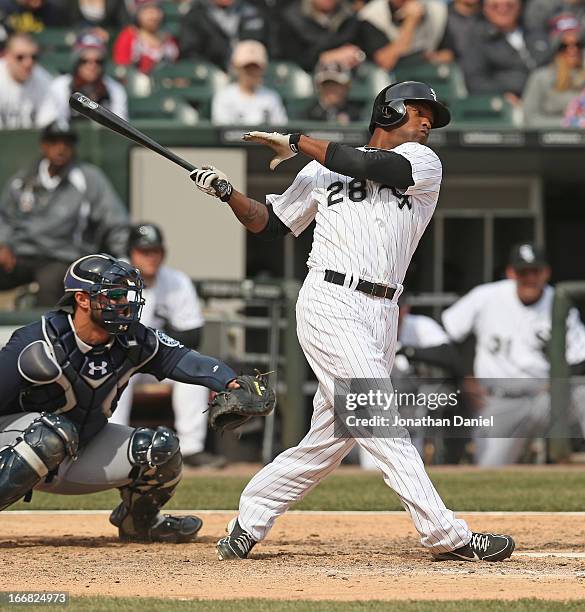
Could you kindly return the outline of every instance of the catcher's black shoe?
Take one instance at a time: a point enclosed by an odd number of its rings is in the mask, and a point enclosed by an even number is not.
[[[137,533],[126,533],[122,527],[119,528],[119,536],[122,541],[129,542],[154,542],[183,543],[190,542],[196,539],[197,535],[203,524],[202,520],[196,516],[183,516],[161,515],[157,521],[149,528]]]
[[[229,535],[219,540],[216,546],[219,560],[236,559],[245,559],[257,542],[253,538],[249,533],[242,529],[236,517],[229,522],[226,529]]]
[[[501,561],[510,557],[514,551],[515,543],[511,536],[487,533],[473,533],[470,542],[464,546],[452,551],[445,553],[438,553],[434,555],[436,560],[477,561]]]

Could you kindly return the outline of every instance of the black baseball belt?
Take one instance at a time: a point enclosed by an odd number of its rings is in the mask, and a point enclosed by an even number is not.
[[[355,289],[365,294],[382,298],[391,299],[394,297],[396,291],[395,287],[374,283],[360,279]],[[332,270],[326,270],[325,272],[324,281],[343,286],[346,279],[346,275]]]

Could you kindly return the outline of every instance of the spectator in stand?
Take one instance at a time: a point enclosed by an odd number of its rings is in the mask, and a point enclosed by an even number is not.
[[[123,86],[104,72],[104,65],[107,53],[107,48],[102,39],[95,31],[87,31],[80,35],[74,47],[72,73],[59,76],[55,78],[51,86],[51,93],[57,104],[58,117],[62,120],[67,121],[71,118],[81,120],[86,119],[77,113],[72,114],[68,103],[71,93],[80,92],[92,100],[106,107],[116,114],[126,119],[128,115],[128,108],[127,95]]]
[[[231,71],[236,78],[236,82],[230,84],[215,94],[212,101],[212,122],[219,125],[256,125],[263,124],[282,125],[287,123],[287,115],[281,99],[278,93],[263,86],[263,78],[268,62],[267,50],[262,43],[252,40],[238,42],[235,48],[231,62]]]
[[[45,126],[56,118],[56,108],[53,98],[48,93],[51,82],[50,74],[37,64],[39,50],[37,44],[29,34],[17,33],[10,36],[7,43],[4,57],[0,58],[0,129],[15,129],[41,127]]]
[[[314,77],[315,88],[318,96],[317,102],[306,110],[302,118],[314,121],[330,122],[345,125],[361,119],[362,111],[361,105],[348,101],[348,96],[351,86],[351,73],[338,64],[319,64],[316,69]]]
[[[360,11],[359,16],[383,32],[391,43],[383,50],[386,57],[384,65],[385,69],[392,69],[403,57],[415,57],[422,62],[447,63],[453,61],[453,52],[450,48],[450,44],[446,37],[448,9],[446,3],[441,0],[372,0]]]
[[[71,25],[81,28],[99,28],[103,30],[116,28],[120,29],[131,21],[131,16],[128,10],[128,2],[121,0],[66,0],[66,5]]]
[[[303,0],[287,7],[282,13],[282,53],[284,59],[299,64],[305,71],[312,72],[317,64],[337,63],[348,69],[352,69],[368,58],[385,68],[392,68],[382,54],[388,46],[388,39],[381,31],[367,21],[359,19],[350,4],[344,0]]]
[[[537,61],[527,46],[520,23],[521,7],[521,0],[483,0],[483,18],[470,28],[470,44],[463,59],[463,65],[467,87],[470,94],[502,94],[511,104],[520,105],[522,93],[529,74],[537,66]]]
[[[38,33],[46,27],[64,26],[67,22],[67,14],[60,5],[59,0],[0,0],[0,43],[6,40],[10,33]]]
[[[559,30],[553,33],[554,37],[553,45],[556,50],[553,61],[548,65],[537,69],[531,73],[525,89],[523,99],[524,115],[526,125],[548,127],[560,127],[568,104],[574,99],[585,86],[585,71],[583,63],[583,36],[576,18],[561,20],[558,24]]]
[[[447,38],[453,51],[456,60],[460,62],[466,54],[467,46],[474,43],[470,39],[469,32],[478,19],[481,12],[481,4],[480,0],[453,0],[448,4],[447,29]]]
[[[228,70],[232,51],[238,41],[250,39],[259,41],[266,45],[268,41],[268,24],[260,10],[255,6],[244,0],[195,0],[192,7],[183,20],[180,36],[180,48],[182,57],[191,57],[210,61],[226,71]]]
[[[105,251],[119,257],[125,254],[127,235],[127,213],[109,181],[98,167],[75,161],[75,145],[78,137],[68,124],[57,121],[46,127],[41,134],[41,158],[11,178],[0,197],[0,291],[35,281],[39,284],[38,305],[45,307],[54,306],[62,295],[62,282],[66,269],[71,262],[85,255]]]
[[[525,3],[523,23],[529,45],[536,50],[541,64],[551,61],[556,51],[552,35],[558,26],[558,21],[568,17],[576,18],[580,26],[581,30],[585,30],[585,0],[531,0]]]
[[[119,65],[132,65],[142,72],[149,73],[160,63],[176,61],[179,55],[178,44],[170,34],[161,30],[164,14],[158,1],[148,0],[137,2],[135,21],[135,25],[128,26],[119,35],[114,45],[113,54],[114,62]]]
[[[563,127],[585,129],[585,88],[579,95],[570,101],[566,109],[563,121],[562,123]]]

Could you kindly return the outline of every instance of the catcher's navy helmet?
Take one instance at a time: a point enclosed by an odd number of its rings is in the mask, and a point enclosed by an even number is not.
[[[144,285],[140,272],[128,263],[107,254],[97,254],[83,257],[71,264],[64,277],[64,295],[57,305],[63,307],[74,305],[74,292],[85,292],[89,294],[90,298],[91,309],[102,312],[98,320],[99,324],[111,334],[122,334],[127,332],[131,324],[139,320],[144,303],[142,292]]]
[[[372,115],[369,129],[372,134],[376,126],[387,127],[392,127],[401,123],[406,116],[406,109],[405,102],[410,101],[423,101],[428,103],[432,106],[434,113],[433,129],[440,128],[445,126],[450,122],[451,116],[447,107],[438,101],[435,91],[427,84],[415,81],[403,81],[391,85],[385,88],[377,95],[373,105]]]

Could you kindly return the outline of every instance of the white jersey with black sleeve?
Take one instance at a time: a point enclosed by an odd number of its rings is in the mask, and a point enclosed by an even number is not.
[[[411,164],[414,184],[404,191],[368,180],[359,180],[330,171],[316,161],[312,161],[303,168],[289,188],[281,195],[268,195],[267,200],[280,220],[297,236],[315,220],[316,224],[312,248],[308,261],[309,268],[334,270],[353,277],[383,284],[402,283],[412,256],[437,204],[442,176],[442,165],[437,155],[430,148],[411,141],[391,150],[406,157]],[[361,151],[373,150],[365,147]]]
[[[454,341],[461,341],[472,332],[476,337],[474,372],[476,377],[488,379],[511,378],[528,378],[543,379],[549,376],[550,364],[547,354],[551,333],[554,288],[546,286],[542,297],[532,305],[524,305],[518,297],[515,280],[503,280],[476,287],[442,313],[442,321],[446,331]],[[576,310],[572,308],[567,318],[566,359],[569,364],[576,364],[585,361],[585,329]]]

